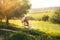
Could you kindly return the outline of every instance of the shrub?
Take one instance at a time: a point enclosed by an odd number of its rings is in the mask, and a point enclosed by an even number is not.
[[[52,15],[51,22],[60,24],[60,9],[58,10],[57,10],[53,16]]]
[[[42,18],[43,21],[48,21],[49,17],[48,15],[44,15]]]
[[[26,35],[28,34],[22,33],[16,33],[10,38],[8,39],[11,40],[34,40],[34,38],[30,36]]]
[[[33,17],[29,17],[30,20],[34,20],[34,18]]]

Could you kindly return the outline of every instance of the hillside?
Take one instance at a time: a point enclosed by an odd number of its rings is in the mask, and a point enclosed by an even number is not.
[[[29,29],[22,26],[21,27],[22,23],[21,25],[21,20],[9,20],[10,24],[8,25],[3,24],[5,23],[0,23],[0,38],[4,38],[4,40],[60,40],[60,25],[58,24],[54,24],[50,22],[39,21],[35,20],[31,20],[28,22],[30,22],[32,26],[32,30],[29,30]],[[3,29],[4,27],[4,31]]]
[[[35,19],[39,19],[43,17],[44,16],[49,16],[50,19],[54,14],[56,11],[56,10],[60,9],[60,7],[51,7],[49,8],[37,8],[31,9],[30,13],[26,14],[29,16],[34,18]]]
[[[30,12],[39,12],[48,11],[53,10],[60,9],[60,7],[49,7],[47,8],[36,8],[30,9]]]

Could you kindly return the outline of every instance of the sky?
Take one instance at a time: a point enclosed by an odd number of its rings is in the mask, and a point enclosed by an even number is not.
[[[42,8],[53,7],[60,7],[60,0],[29,0],[32,5],[31,8]]]

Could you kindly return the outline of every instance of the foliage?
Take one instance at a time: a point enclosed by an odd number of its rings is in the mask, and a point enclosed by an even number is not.
[[[12,13],[11,15],[10,13],[10,16],[15,17],[20,17],[25,14],[29,11],[31,5],[29,4],[28,0],[22,0],[22,4],[18,3],[16,4],[18,4],[16,8],[14,9],[12,8],[13,11],[9,12]]]
[[[59,40],[60,38],[60,36],[51,36],[46,34],[46,33],[36,30],[32,29],[34,30],[29,31],[28,29],[26,30],[27,29],[24,29],[20,30],[20,31],[16,33],[5,31],[1,31],[0,29],[1,34],[0,32],[0,35],[4,37],[4,40],[29,40],[27,39],[32,40]],[[7,32],[8,32],[8,33],[7,34]]]
[[[30,20],[36,20],[32,17],[29,17]]]
[[[49,17],[48,15],[44,15],[42,18],[43,21],[48,21]]]
[[[53,23],[57,23],[60,24],[60,9],[58,9],[58,11],[57,9],[55,13],[52,17],[51,20]]]
[[[25,14],[29,11],[30,7],[30,4],[28,0],[0,0],[0,14],[2,18],[3,16],[5,20],[6,18],[6,21],[7,25],[9,21],[8,20],[13,17],[20,17],[24,14]]]
[[[23,33],[16,33],[8,40],[34,40],[34,38],[33,37],[26,34],[22,32]]]

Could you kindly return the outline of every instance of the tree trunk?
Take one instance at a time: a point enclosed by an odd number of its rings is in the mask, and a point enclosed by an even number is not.
[[[2,18],[0,18],[0,24],[2,22]]]
[[[7,15],[6,18],[6,24],[9,24],[9,19]]]

